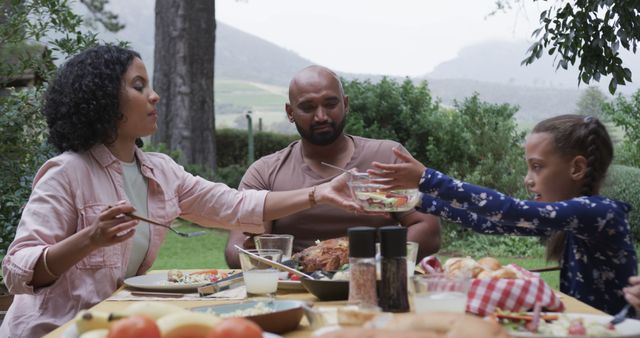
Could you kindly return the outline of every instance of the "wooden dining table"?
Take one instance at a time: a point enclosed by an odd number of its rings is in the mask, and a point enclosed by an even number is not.
[[[309,293],[304,291],[297,291],[277,290],[276,299],[305,301],[313,303],[314,308],[329,307],[333,308],[346,305],[346,301],[319,301],[316,297]],[[579,313],[605,315],[605,313],[590,306],[568,295],[557,292],[565,307],[565,311],[569,313]],[[242,300],[225,300],[206,298],[206,300],[164,300],[181,307],[188,308],[213,305],[242,302]],[[116,312],[121,311],[137,300],[121,300],[115,301],[109,300],[105,300],[92,307],[91,310],[106,312]],[[294,331],[281,335],[286,338],[307,338],[312,336],[313,331],[305,318],[303,318],[298,328]],[[44,337],[49,338],[56,338],[61,337],[64,332],[69,329],[69,325],[74,325],[73,321],[69,321]]]

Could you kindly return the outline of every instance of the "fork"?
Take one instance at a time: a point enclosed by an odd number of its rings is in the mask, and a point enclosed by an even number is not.
[[[626,304],[618,313],[614,315],[610,322],[611,325],[616,325],[624,321],[627,317],[628,312],[632,309],[630,304]]]
[[[167,228],[176,234],[180,236],[189,238],[190,237],[194,237],[201,236],[206,234],[206,231],[185,232],[179,231],[170,226],[163,223],[140,216],[132,213],[127,213],[126,215],[134,219],[140,220],[148,223]]]

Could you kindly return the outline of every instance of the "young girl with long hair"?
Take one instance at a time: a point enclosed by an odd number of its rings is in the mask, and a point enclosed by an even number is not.
[[[427,168],[409,154],[393,150],[406,163],[392,164],[373,163],[378,170],[369,173],[389,180],[387,189],[418,188],[423,194],[420,210],[443,217],[484,234],[510,234],[548,237],[547,256],[558,258],[561,266],[560,279],[560,290],[600,310],[612,314],[620,310],[626,304],[622,291],[630,276],[636,275],[637,259],[630,232],[628,217],[631,207],[626,203],[598,195],[613,156],[613,146],[605,127],[597,118],[578,115],[563,115],[544,120],[536,125],[524,144],[528,171],[524,181],[528,190],[533,194],[533,200],[520,200],[490,189],[453,179],[431,168]]]

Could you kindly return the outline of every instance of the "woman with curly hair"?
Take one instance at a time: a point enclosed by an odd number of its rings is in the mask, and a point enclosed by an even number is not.
[[[45,97],[44,111],[49,129],[49,140],[61,153],[44,164],[36,174],[30,198],[24,209],[19,226],[2,264],[5,283],[15,297],[0,329],[1,337],[39,337],[68,321],[80,310],[88,308],[110,296],[127,277],[144,274],[151,266],[168,229],[140,222],[128,216],[131,212],[170,224],[178,216],[204,226],[230,228],[251,232],[261,232],[263,223],[313,206],[317,203],[326,203],[353,210],[359,209],[351,200],[344,175],[322,185],[288,192],[240,191],[190,175],[165,154],[141,152],[141,137],[150,135],[156,131],[158,94],[151,89],[147,72],[138,53],[115,46],[99,46],[87,50],[68,60],[59,70]]]

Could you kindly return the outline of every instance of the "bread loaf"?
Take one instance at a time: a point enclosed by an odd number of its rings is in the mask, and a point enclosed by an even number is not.
[[[455,278],[470,278],[482,271],[482,267],[473,259],[469,257],[463,258],[452,258],[446,261],[444,266],[445,274],[450,277]]]
[[[502,266],[498,259],[491,257],[484,257],[478,260],[478,264],[489,270],[495,271],[496,270],[500,269]]]

